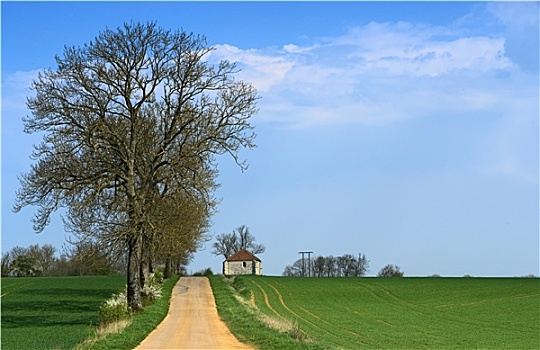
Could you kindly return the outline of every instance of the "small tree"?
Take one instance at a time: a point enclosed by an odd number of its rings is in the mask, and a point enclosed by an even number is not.
[[[287,265],[284,270],[282,274],[283,276],[292,277],[299,277],[304,276],[302,263],[302,259],[298,259],[292,264],[294,265]]]
[[[36,266],[40,276],[51,276],[56,263],[57,259],[55,258],[56,248],[49,244],[41,246],[39,244],[35,244],[28,247],[28,255],[36,261]]]
[[[324,276],[325,266],[325,259],[323,256],[319,256],[315,258],[313,262],[313,270],[314,276],[318,277],[322,277]]]
[[[249,232],[249,228],[244,224],[236,229],[231,233],[224,233],[217,236],[213,246],[214,250],[211,252],[216,255],[223,255],[226,259],[236,252],[242,249],[249,250],[251,253],[256,254],[264,253],[265,247],[261,244],[255,244],[255,237]]]
[[[389,264],[385,266],[384,266],[379,272],[377,276],[380,277],[403,277],[404,273],[405,272],[400,271],[400,267],[396,265]]]
[[[359,254],[354,267],[354,275],[355,277],[364,276],[369,270],[369,261],[364,254]]]
[[[21,254],[11,262],[10,269],[10,273],[17,277],[32,277],[40,274],[42,272],[38,269],[37,264],[38,264],[36,260],[28,254]]]
[[[325,258],[325,273],[327,277],[335,277],[338,271],[337,262],[337,258],[336,258],[331,255],[326,257]]]

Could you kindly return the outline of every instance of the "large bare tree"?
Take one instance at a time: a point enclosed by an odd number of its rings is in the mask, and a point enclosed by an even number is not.
[[[86,237],[92,237],[115,249],[124,248],[128,254],[127,294],[130,307],[135,311],[142,308],[140,297],[140,265],[143,258],[143,243],[165,240],[172,226],[170,220],[159,225],[154,215],[159,212],[179,217],[175,225],[182,226],[180,212],[170,209],[184,204],[191,198],[200,215],[209,215],[215,203],[212,197],[216,172],[215,155],[230,154],[243,170],[246,166],[239,158],[239,149],[254,147],[255,135],[248,119],[256,112],[257,93],[252,85],[233,78],[238,71],[234,63],[224,61],[214,65],[206,60],[212,49],[204,37],[180,31],[170,32],[159,27],[154,23],[127,23],[115,30],[107,29],[83,47],[66,47],[62,57],[56,56],[57,68],[44,70],[33,84],[36,94],[26,102],[32,115],[24,119],[25,131],[43,133],[43,142],[35,147],[33,157],[36,161],[29,172],[23,175],[14,210],[30,205],[38,206],[34,219],[34,229],[40,233],[49,222],[50,215],[60,207],[68,207],[65,221],[70,229]],[[185,237],[173,232],[178,238]]]
[[[233,233],[225,233],[221,234],[216,237],[216,242],[213,243],[213,249],[212,253],[215,255],[223,255],[226,259],[233,254],[242,249],[248,249],[251,253],[256,254],[264,253],[265,249],[264,245],[255,243],[255,237],[250,233],[249,229],[245,224],[233,230]]]

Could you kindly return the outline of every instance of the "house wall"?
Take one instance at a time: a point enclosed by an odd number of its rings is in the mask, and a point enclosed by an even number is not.
[[[224,261],[224,274],[229,275],[249,275],[251,274],[262,275],[262,263],[254,260],[255,261]]]
[[[253,274],[258,275],[262,275],[262,263],[258,261],[254,261],[255,264],[254,269],[255,273]]]

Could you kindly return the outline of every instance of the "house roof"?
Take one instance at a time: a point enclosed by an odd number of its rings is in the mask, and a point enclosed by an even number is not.
[[[248,251],[244,249],[242,249],[234,254],[227,258],[226,261],[251,261],[255,260],[261,262],[261,260],[257,257]]]

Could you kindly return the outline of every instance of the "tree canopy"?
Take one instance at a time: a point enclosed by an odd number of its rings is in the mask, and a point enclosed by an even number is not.
[[[233,254],[243,249],[247,250],[254,254],[264,253],[265,249],[264,245],[255,243],[255,237],[250,233],[249,229],[245,224],[233,230],[233,233],[225,233],[221,234],[216,237],[216,242],[213,243],[214,250],[211,252],[215,255],[223,255],[226,259]]]
[[[67,46],[62,55],[56,57],[57,68],[42,71],[32,86],[36,96],[29,97],[27,105],[32,115],[24,119],[25,131],[29,133],[43,133],[43,142],[35,146],[32,169],[20,178],[21,184],[14,210],[30,205],[38,207],[33,220],[35,230],[40,233],[49,222],[51,214],[62,206],[68,209],[64,219],[67,227],[83,240],[94,240],[111,250],[126,251],[128,256],[128,300],[134,311],[142,308],[140,300],[140,263],[147,257],[170,254],[176,249],[193,251],[203,237],[216,204],[213,194],[217,173],[216,155],[229,154],[243,170],[247,165],[239,158],[239,149],[253,148],[255,135],[248,119],[257,112],[256,103],[259,97],[251,84],[233,78],[238,69],[234,63],[226,61],[213,65],[205,58],[214,49],[208,45],[205,37],[182,31],[168,31],[152,23],[127,23],[115,30],[107,29],[83,47]]]
[[[389,265],[385,265],[378,273],[377,276],[380,277],[402,277],[404,276],[404,272],[400,270],[400,267],[396,265],[391,264],[387,264]]]

